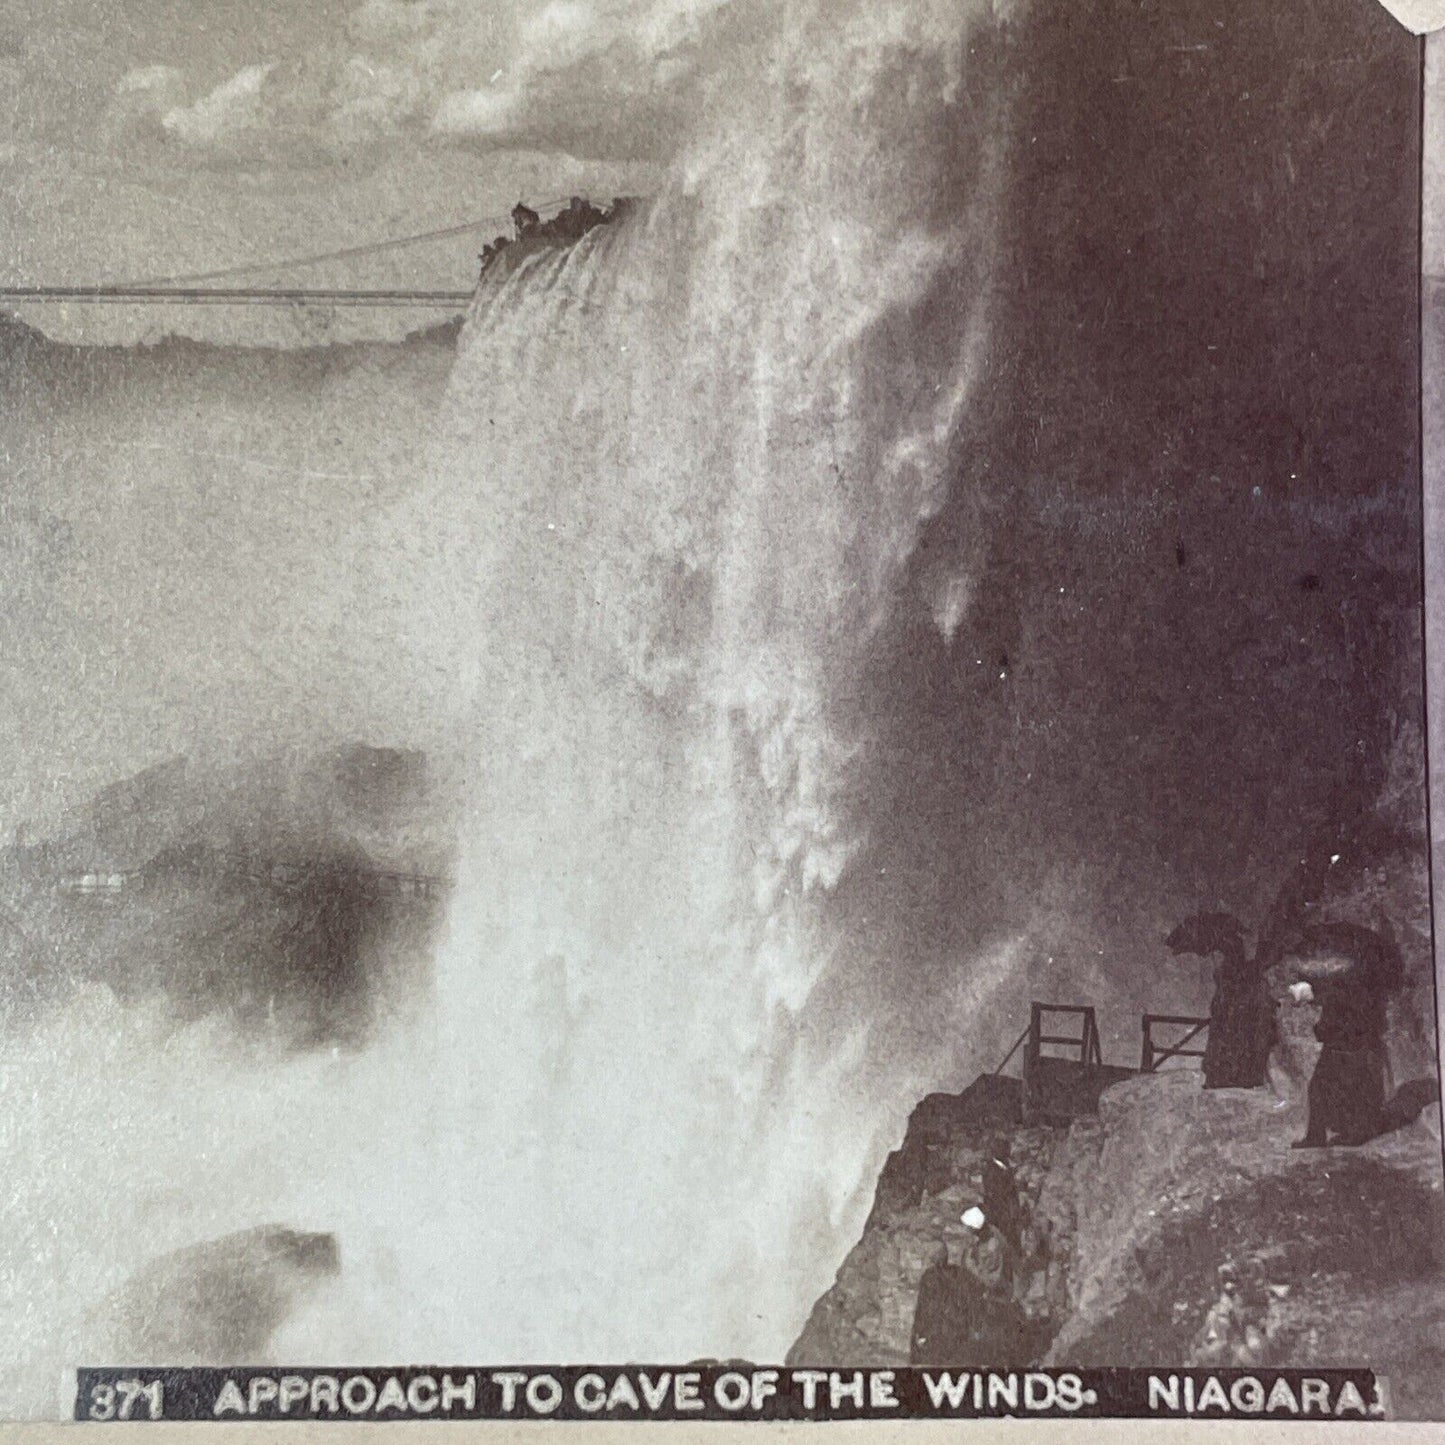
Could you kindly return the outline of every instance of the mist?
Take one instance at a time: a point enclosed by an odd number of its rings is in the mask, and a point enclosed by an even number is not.
[[[96,1309],[125,1276],[117,1241],[139,1234],[149,1255],[272,1221],[333,1236],[341,1264],[270,1338],[276,1358],[778,1358],[860,1223],[868,1182],[915,1101],[998,1063],[1031,996],[1096,1002],[1108,1051],[1135,1028],[1138,1008],[1198,1009],[1204,969],[1166,956],[1162,936],[1183,913],[1224,905],[1255,919],[1296,854],[1324,829],[1360,827],[1419,732],[1414,386],[1415,220],[1411,45],[1382,11],[1348,2],[1262,13],[1219,0],[1149,11],[1121,6],[794,5],[768,34],[768,55],[709,98],[659,191],[630,217],[479,289],[451,362],[382,359],[383,381],[336,388],[330,352],[272,361],[240,444],[283,468],[273,483],[214,455],[197,464],[187,408],[228,396],[230,360],[176,389],[123,359],[115,388],[77,388],[75,466],[34,415],[17,423],[31,611],[15,614],[14,680],[39,667],[54,681],[22,703],[12,770],[17,820],[153,759],[209,747],[233,762],[362,738],[448,760],[429,827],[447,836],[448,900],[416,996],[357,1037],[283,1048],[256,1027],[176,1015],[173,989],[136,1006],[90,985],[37,1023],[24,1085],[126,1114],[164,1097],[175,1136],[208,1139],[205,1155],[126,1160],[87,1135],[56,1169],[37,1141],[58,1123],[49,1105],[12,1123],[32,1162],[17,1207],[40,1232],[101,1162],[110,1184],[104,1215],[41,1261],[65,1260],[42,1327],[8,1322],[32,1350],[11,1388],[35,1410],[41,1369],[85,1341],[71,1298]],[[94,481],[135,447],[155,449],[155,470],[132,470],[92,515]],[[158,1053],[192,1086],[179,1098],[150,1069]],[[134,1041],[92,1059],[96,1032]]]

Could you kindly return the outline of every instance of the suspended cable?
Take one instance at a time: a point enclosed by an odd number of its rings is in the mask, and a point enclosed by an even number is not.
[[[486,227],[505,225],[507,218],[489,216],[430,231],[342,248],[326,252],[262,262],[248,263],[203,272],[152,277],[128,281],[103,283],[98,290],[130,290],[153,287],[189,285],[195,283],[254,275],[264,275],[300,267],[384,252],[430,241],[463,235]],[[531,208],[540,213],[566,205],[566,198],[549,200]]]

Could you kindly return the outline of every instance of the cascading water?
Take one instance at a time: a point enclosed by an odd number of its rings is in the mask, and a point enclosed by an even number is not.
[[[451,383],[452,442],[432,499],[461,507],[488,598],[477,628],[479,785],[437,972],[437,1048],[424,1067],[452,1136],[428,1185],[445,1208],[407,1211],[409,1272],[453,1283],[443,1339],[420,1341],[397,1326],[398,1347],[507,1358],[779,1356],[836,1257],[882,1135],[940,1063],[937,1052],[883,1059],[868,1015],[827,1004],[830,980],[870,966],[829,905],[840,880],[867,865],[870,755],[890,705],[861,682],[923,523],[943,503],[983,357],[1005,125],[991,57],[997,21],[987,5],[827,3],[769,20],[749,75],[647,210],[562,252],[543,252],[480,294]]]
[[[984,0],[831,0],[777,7],[735,1],[738,64],[701,93],[699,127],[660,195],[628,218],[483,287],[464,332],[451,385],[443,459],[410,514],[441,539],[426,564],[422,612],[446,610],[471,640],[456,661],[475,687],[476,782],[428,1018],[397,1020],[362,1052],[290,1062],[97,999],[83,1000],[36,1037],[6,1076],[8,1153],[28,1161],[9,1214],[6,1414],[48,1411],[55,1368],[90,1352],[83,1313],[160,1252],[269,1220],[336,1234],[342,1276],[271,1338],[275,1358],[297,1360],[780,1357],[857,1227],[874,1167],[920,1090],[957,1074],[959,1042],[1013,955],[914,987],[948,906],[938,858],[896,882],[878,832],[903,833],[884,774],[894,702],[872,666],[900,607],[918,534],[955,485],[986,350],[1009,123],[1001,19]],[[972,594],[967,528],[935,587],[952,637]],[[100,1131],[149,1118],[144,1148],[48,1146],[57,1129]],[[94,1158],[106,1168],[105,1208],[82,1230],[72,1201],[95,1196]]]
[[[62,1366],[147,1353],[114,1294],[171,1252],[270,1222],[335,1235],[342,1271],[330,1292],[306,1294],[265,1348],[280,1362],[779,1357],[856,1232],[880,1154],[924,1089],[960,1085],[1003,1053],[1028,997],[1091,998],[1133,1033],[1140,1009],[1197,1012],[1205,998],[1158,940],[1206,898],[1252,919],[1274,898],[1289,849],[1346,799],[1373,808],[1381,749],[1360,746],[1396,717],[1395,656],[1413,655],[1414,459],[1413,360],[1390,339],[1416,308],[1413,201],[1390,168],[1337,163],[1378,143],[1381,112],[1344,104],[1378,70],[1413,95],[1416,52],[1371,45],[1365,10],[1310,28],[1234,5],[1045,7],[1015,22],[1000,0],[736,0],[697,6],[721,66],[689,83],[697,121],[659,194],[628,217],[484,285],[461,339],[437,461],[425,486],[388,476],[347,551],[387,605],[368,612],[365,584],[295,624],[322,636],[355,611],[354,658],[375,656],[377,699],[358,664],[316,683],[326,717],[355,714],[397,746],[428,746],[467,690],[476,779],[431,991],[397,1001],[365,1048],[301,1053],[233,1027],[220,1000],[84,988],[5,1037],[1,1085],[0,1416],[52,1414]],[[269,593],[241,635],[286,645]],[[1358,285],[1320,288],[1320,236]],[[266,503],[251,493],[228,534],[265,553],[246,519]],[[221,547],[199,502],[194,570]],[[193,1307],[244,1312],[245,1291],[213,1290]],[[286,681],[262,693],[261,718],[284,714]],[[398,677],[418,687],[409,738]],[[178,1001],[216,1011],[178,1024]]]

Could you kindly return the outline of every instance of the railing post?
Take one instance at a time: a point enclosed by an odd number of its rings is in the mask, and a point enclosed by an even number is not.
[[[1145,1013],[1142,1017],[1142,1045],[1140,1070],[1144,1075],[1153,1072],[1153,1055],[1151,1031],[1152,1017]]]
[[[1034,1114],[1034,1095],[1038,1061],[1041,1053],[1042,1009],[1038,1002],[1032,1002],[1028,1038],[1022,1072],[1022,1115],[1024,1122],[1031,1122]]]

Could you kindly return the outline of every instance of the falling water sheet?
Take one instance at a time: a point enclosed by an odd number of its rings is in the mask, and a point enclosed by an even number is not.
[[[22,9],[0,52],[18,123],[0,161],[11,206],[0,225],[4,752],[0,828],[0,1418],[380,1420],[662,1419],[919,1418],[987,1430],[989,1415],[1445,1418],[1439,1075],[1425,759],[1439,656],[1423,625],[1433,543],[1441,257],[1437,52],[1371,0],[1201,0],[1144,10],[1120,0],[630,0],[616,5],[367,1],[316,15],[249,0],[232,29],[132,1]]]

